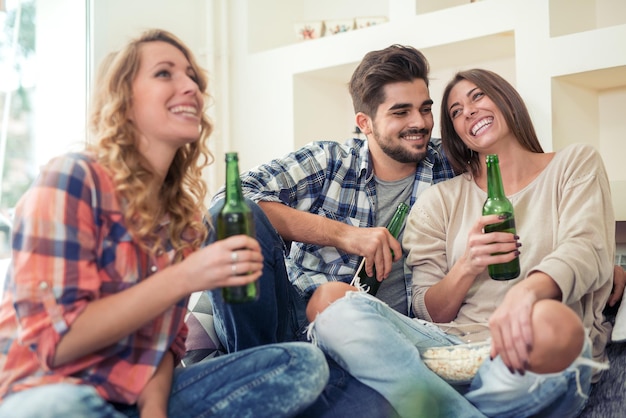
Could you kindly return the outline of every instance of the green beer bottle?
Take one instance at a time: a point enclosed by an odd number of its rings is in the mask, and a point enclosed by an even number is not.
[[[251,210],[244,199],[241,187],[241,181],[239,176],[238,155],[236,152],[228,152],[225,157],[226,163],[226,183],[224,204],[217,217],[217,240],[236,235],[247,235],[255,238],[255,231],[253,218]],[[230,303],[242,303],[257,300],[259,293],[258,280],[246,285],[240,286],[226,287],[222,288],[222,294],[225,302]],[[240,274],[248,274],[244,272]]]
[[[404,225],[405,220],[409,210],[409,206],[404,203],[400,203],[395,212],[392,218],[386,227],[394,238],[398,239],[398,237]],[[358,279],[359,277],[359,283],[371,295],[375,296],[380,286],[381,282],[376,279],[376,272],[374,267],[373,276],[368,276],[364,267],[365,259],[363,259],[359,268]],[[393,249],[392,251],[392,257],[394,257]]]
[[[494,154],[486,156],[487,174],[487,184],[488,196],[483,207],[483,215],[490,215],[495,214],[507,216],[502,222],[485,226],[485,233],[499,231],[516,234],[513,205],[504,193],[499,165],[498,156]],[[510,280],[519,276],[520,270],[519,257],[516,258],[506,263],[490,265],[488,267],[490,277],[495,280]]]

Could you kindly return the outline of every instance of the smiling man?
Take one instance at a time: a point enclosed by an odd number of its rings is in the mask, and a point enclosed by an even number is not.
[[[421,52],[409,46],[393,45],[385,49],[369,52],[355,70],[349,85],[354,107],[356,124],[368,139],[351,139],[343,143],[324,141],[311,143],[296,151],[242,174],[242,185],[245,196],[259,205],[283,240],[291,244],[285,259],[289,279],[305,302],[321,284],[329,282],[350,282],[364,256],[366,272],[372,273],[374,267],[379,280],[383,280],[377,296],[402,313],[408,314],[408,296],[410,276],[403,271],[401,245],[385,227],[400,202],[412,205],[422,191],[432,184],[454,177],[453,171],[442,153],[440,140],[430,138],[433,126],[432,101],[428,87],[429,64]]]
[[[371,275],[374,270],[381,285],[376,296],[406,316],[409,312],[411,274],[404,269],[404,255],[399,241],[385,228],[400,203],[412,205],[423,190],[455,175],[443,154],[440,140],[430,138],[433,126],[432,101],[428,87],[429,64],[423,54],[410,46],[393,45],[382,50],[369,52],[355,70],[349,85],[354,107],[356,123],[367,139],[350,139],[344,143],[329,141],[313,142],[291,153],[243,173],[241,177],[243,191],[252,206],[257,226],[257,238],[263,248],[265,264],[260,283],[260,300],[240,305],[225,304],[218,291],[209,292],[213,306],[216,332],[228,352],[279,341],[303,340],[308,323],[304,310],[316,289],[320,300],[336,298],[355,288],[349,285],[363,259],[366,271]],[[391,416],[384,409],[385,400],[367,387],[357,387],[360,383],[331,364],[331,382],[340,382],[341,388],[337,397],[328,396],[332,391],[325,391],[321,401],[308,412],[309,416],[327,416],[324,411],[330,408],[337,417],[348,413],[354,416]],[[211,212],[218,210],[224,193],[218,193]],[[347,399],[359,400],[348,405],[343,402]]]

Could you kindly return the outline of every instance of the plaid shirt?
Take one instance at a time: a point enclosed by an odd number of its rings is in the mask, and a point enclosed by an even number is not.
[[[374,175],[371,167],[367,140],[352,139],[343,144],[330,141],[314,142],[284,157],[259,166],[241,175],[243,192],[250,200],[281,202],[293,208],[359,227],[375,227],[376,189]],[[360,256],[346,253],[335,248],[293,241],[289,254],[286,258],[286,266],[291,282],[308,298],[319,285],[329,281],[350,282],[360,262]],[[440,139],[430,139],[426,158],[416,165],[415,181],[410,203],[413,204],[421,192],[433,184],[453,177],[454,173],[442,151]],[[410,284],[410,273],[405,272],[405,281]]]
[[[17,206],[13,235],[13,252],[0,311],[0,398],[13,392],[41,385],[61,382],[93,385],[106,400],[132,404],[155,371],[165,352],[171,349],[178,361],[184,354],[184,341],[188,332],[184,322],[187,300],[182,300],[129,336],[108,347],[63,366],[51,368],[57,344],[89,302],[121,291],[145,279],[154,271],[167,267],[171,262],[172,252],[168,251],[152,260],[132,239],[126,227],[111,177],[104,168],[84,154],[71,154],[51,161]],[[159,234],[168,229],[162,225]]]

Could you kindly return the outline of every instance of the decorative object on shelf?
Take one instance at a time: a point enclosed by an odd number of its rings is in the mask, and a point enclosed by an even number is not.
[[[388,21],[387,17],[383,16],[370,16],[368,17],[358,17],[354,20],[356,20],[356,27],[357,29],[361,29],[387,22]]]
[[[339,19],[335,20],[326,20],[325,22],[326,32],[326,36],[346,32],[354,29],[354,23],[355,23],[354,19]]]
[[[299,40],[304,40],[315,39],[323,36],[324,28],[324,21],[309,21],[305,22],[298,22],[294,24],[294,29]]]

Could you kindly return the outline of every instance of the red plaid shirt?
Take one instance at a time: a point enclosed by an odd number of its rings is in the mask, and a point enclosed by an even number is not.
[[[0,398],[13,392],[45,384],[64,382],[93,385],[106,400],[133,404],[165,354],[170,349],[179,360],[183,355],[187,330],[184,319],[187,308],[187,297],[132,334],[112,345],[72,363],[52,369],[50,365],[59,341],[89,302],[121,291],[149,277],[152,272],[171,265],[172,251],[166,252],[155,259],[150,257],[132,240],[125,223],[111,177],[104,168],[87,155],[78,153],[56,158],[47,165],[35,183],[17,205],[13,234],[13,253],[0,310]],[[167,228],[161,227],[164,234]]]

